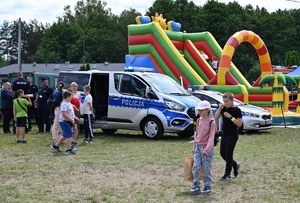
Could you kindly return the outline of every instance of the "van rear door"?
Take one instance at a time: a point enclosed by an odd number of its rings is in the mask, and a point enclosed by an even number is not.
[[[114,127],[114,128],[123,126],[129,129],[139,129],[139,123],[148,113],[149,104],[149,100],[146,96],[146,89],[147,85],[141,80],[137,77],[129,73],[116,73],[110,73],[110,80],[114,82],[114,84],[110,86],[108,116],[108,127]]]

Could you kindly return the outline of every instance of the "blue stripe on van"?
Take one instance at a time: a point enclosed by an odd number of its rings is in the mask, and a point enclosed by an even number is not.
[[[159,111],[163,113],[167,121],[168,126],[171,126],[171,121],[175,119],[182,119],[187,120],[185,119],[190,119],[188,115],[185,113],[173,111],[168,110],[162,102],[157,102],[159,101],[145,99],[136,97],[136,98],[131,97],[121,96],[116,99],[112,96],[109,96],[109,105],[111,106],[115,106],[128,108],[145,109],[149,108],[150,107]],[[185,128],[189,123],[190,122],[186,122],[183,126],[177,126],[180,127]]]
[[[142,109],[146,109],[150,106],[148,106],[148,101],[145,99],[139,98],[127,97],[121,96],[117,98],[112,97],[114,96],[109,96],[109,105],[112,106],[126,107],[131,108]]]

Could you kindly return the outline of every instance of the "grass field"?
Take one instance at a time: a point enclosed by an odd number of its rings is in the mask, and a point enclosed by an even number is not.
[[[274,128],[268,131],[262,131],[256,134],[240,135],[234,158],[242,164],[240,175],[236,178],[229,181],[218,181],[224,171],[225,163],[219,156],[219,144],[215,149],[215,155],[213,165],[213,191],[211,195],[188,195],[188,191],[191,187],[191,183],[183,180],[183,162],[185,156],[191,155],[192,145],[189,138],[183,139],[171,134],[158,141],[152,141],[143,139],[139,132],[119,131],[113,136],[97,132],[94,145],[80,143],[77,147],[77,154],[73,156],[53,152],[49,146],[52,139],[50,134],[39,134],[31,133],[27,134],[28,144],[16,143],[13,135],[0,134],[0,203],[51,202],[55,203],[66,202],[70,203],[77,202],[83,203],[110,202],[179,202],[300,202],[300,162],[299,155],[300,149],[299,145],[300,141],[299,129],[279,128]],[[65,150],[64,145],[60,149]]]

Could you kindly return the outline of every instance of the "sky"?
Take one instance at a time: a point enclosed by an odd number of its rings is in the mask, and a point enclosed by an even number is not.
[[[73,10],[78,0],[20,0],[0,0],[0,26],[4,20],[11,21],[18,20],[20,17],[22,21],[30,22],[28,21],[35,19],[39,22],[52,24],[52,23],[57,21],[57,17],[62,17],[64,12],[64,6],[70,5],[72,10]],[[254,6],[255,8],[257,4],[260,8],[265,7],[269,12],[273,12],[279,9],[294,9],[292,8],[300,9],[300,0],[255,0],[257,1],[249,0],[234,0],[242,6],[250,4]],[[140,13],[145,14],[145,11],[153,4],[154,0],[104,0],[107,4],[106,8],[111,8],[112,13],[119,15],[122,11],[126,9],[133,8],[140,12]],[[208,0],[192,0],[197,5],[203,6]],[[217,0],[220,2],[226,3],[235,1],[233,0]]]

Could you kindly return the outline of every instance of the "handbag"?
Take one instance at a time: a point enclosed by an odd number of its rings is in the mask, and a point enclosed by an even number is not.
[[[192,170],[194,162],[194,156],[188,156],[184,158],[184,180],[187,181],[193,181],[193,175]],[[200,180],[203,180],[204,178],[204,167],[202,167],[199,172],[200,172]]]
[[[184,158],[184,180],[187,181],[192,181],[193,179],[192,169],[194,161],[193,158],[193,156],[188,156]]]

